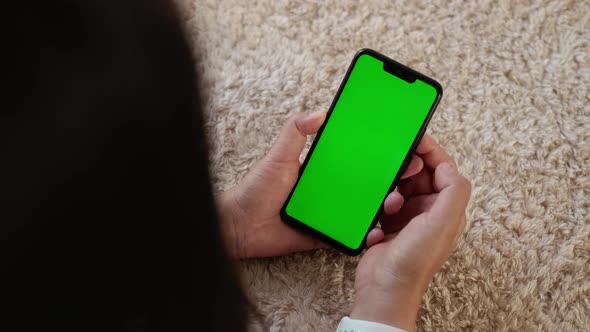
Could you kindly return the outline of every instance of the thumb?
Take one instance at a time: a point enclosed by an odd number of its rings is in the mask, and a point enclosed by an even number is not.
[[[442,163],[435,169],[434,184],[435,189],[439,194],[431,210],[431,214],[438,216],[440,220],[448,222],[459,221],[464,213],[470,197],[471,189],[471,184],[466,178],[458,174],[452,166],[446,163]]]
[[[277,139],[269,152],[269,157],[274,161],[281,162],[298,161],[301,153],[307,141],[307,135],[311,135],[316,133],[324,122],[326,116],[326,112],[320,111],[306,115],[302,113],[298,113],[292,116],[283,127]]]

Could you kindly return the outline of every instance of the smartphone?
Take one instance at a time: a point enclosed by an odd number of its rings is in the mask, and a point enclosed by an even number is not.
[[[384,198],[394,190],[400,177],[409,163],[430,119],[442,96],[442,87],[436,81],[370,49],[361,49],[355,55],[331,105],[324,123],[317,135],[300,170],[299,178],[281,210],[281,217],[284,222],[317,237],[348,255],[359,255],[365,247],[367,234],[377,223],[382,213]]]

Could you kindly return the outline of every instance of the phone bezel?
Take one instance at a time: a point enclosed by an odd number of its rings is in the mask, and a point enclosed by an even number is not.
[[[280,214],[283,222],[295,228],[319,239],[325,243],[350,256],[354,256],[358,255],[365,249],[367,236],[370,230],[374,228],[383,212],[384,202],[385,198],[394,190],[398,183],[401,175],[406,169],[419,143],[425,132],[429,122],[442,97],[443,92],[442,87],[438,82],[431,78],[397,62],[390,58],[371,49],[363,48],[356,52],[352,61],[348,68],[328,111],[324,123],[320,128],[299,171],[298,179],[281,209]],[[437,93],[435,100],[432,105],[400,168],[386,194],[383,198],[382,202],[364,236],[359,248],[351,248],[302,222],[293,217],[289,216],[286,212],[286,208],[305,169],[309,160],[313,153],[316,145],[320,138],[326,125],[341,94],[358,59],[361,55],[369,55],[383,62],[383,63],[401,70],[434,87]]]

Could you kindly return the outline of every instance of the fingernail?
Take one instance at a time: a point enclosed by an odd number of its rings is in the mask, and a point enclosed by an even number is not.
[[[443,163],[438,166],[439,167],[441,172],[445,175],[452,175],[456,174],[456,173],[455,169],[449,164],[447,163]]]
[[[322,111],[317,111],[312,113],[311,113],[306,116],[305,120],[311,120],[316,119],[323,115],[326,112]]]

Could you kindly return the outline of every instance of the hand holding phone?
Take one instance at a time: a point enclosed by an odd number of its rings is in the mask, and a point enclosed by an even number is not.
[[[355,275],[355,300],[350,314],[350,318],[374,321],[402,328],[408,331],[414,330],[417,313],[423,296],[434,275],[442,266],[456,246],[458,240],[465,226],[465,209],[470,196],[470,182],[457,173],[455,164],[449,155],[429,136],[425,135],[416,152],[424,162],[424,167],[421,172],[400,184],[399,191],[390,195],[391,207],[399,210],[381,221],[382,227],[371,231],[369,238],[369,248],[360,261]]]
[[[287,120],[268,154],[251,169],[238,185],[216,196],[221,226],[231,255],[235,258],[246,258],[275,256],[327,246],[326,244],[304,232],[300,232],[281,221],[280,210],[297,180],[300,169],[300,156],[309,135],[315,134],[324,122],[326,113],[321,111],[306,115],[301,113],[294,114]],[[423,160],[415,155],[403,175],[402,179],[415,175],[422,170]],[[394,202],[387,199],[384,205],[384,216],[390,215]]]
[[[411,160],[413,154],[442,95],[442,88],[437,82],[374,51],[363,49],[356,54],[330,108],[326,121],[320,130],[301,169],[300,175],[281,211],[283,221],[320,239],[349,255],[358,255],[364,248],[368,233],[376,224],[383,210],[383,200],[396,186],[398,181]]]

